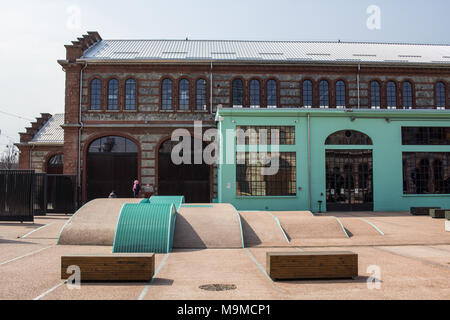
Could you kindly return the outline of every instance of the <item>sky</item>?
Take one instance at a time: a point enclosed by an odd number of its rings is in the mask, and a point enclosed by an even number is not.
[[[41,113],[64,113],[65,74],[56,61],[65,58],[65,45],[88,31],[98,31],[103,39],[197,39],[274,40],[312,40],[429,43],[450,44],[449,34],[450,26],[450,2],[446,0],[313,0],[229,0],[225,1],[211,0],[77,0],[17,0],[0,2],[0,154],[8,143],[19,141],[19,132],[24,132],[27,125]]]

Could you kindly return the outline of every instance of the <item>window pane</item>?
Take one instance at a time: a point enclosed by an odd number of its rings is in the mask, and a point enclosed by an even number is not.
[[[329,106],[329,86],[327,81],[324,80],[320,82],[319,87],[320,100],[320,104],[319,104],[321,108],[328,108]]]
[[[380,86],[378,82],[376,81],[372,81],[371,84],[371,107],[374,108],[380,108],[381,106],[380,90]]]
[[[311,81],[309,80],[305,80],[303,83],[303,107],[308,108],[312,108],[313,100],[313,86]]]
[[[397,104],[396,91],[396,84],[393,82],[388,82],[387,87],[387,107],[390,108],[396,108]]]
[[[197,80],[196,89],[196,110],[203,110],[203,111],[207,110],[207,85],[206,80],[202,79],[198,79],[200,80]]]
[[[295,145],[295,126],[236,126],[237,144],[240,145],[272,145],[272,137],[276,140],[276,135],[278,135],[279,143],[281,145]],[[274,136],[272,136],[273,132]]]
[[[328,145],[372,145],[372,141],[370,137],[365,134],[364,133],[352,130],[342,130],[344,131],[339,131],[330,135],[326,140],[325,144]]]
[[[164,79],[162,83],[162,110],[171,110],[172,108],[172,80],[168,79]]]
[[[403,180],[404,194],[450,194],[450,153],[442,152],[403,152]]]
[[[277,84],[275,80],[269,80],[267,83],[267,107],[270,108],[276,108],[277,106]]]
[[[232,100],[233,106],[242,107],[243,105],[243,85],[242,80],[238,79],[235,79],[232,84]]]
[[[132,141],[123,137],[117,136],[107,136],[98,139],[92,142],[89,146],[88,153],[138,153],[137,145]]]
[[[450,127],[402,127],[402,141],[403,145],[450,145]]]
[[[94,79],[91,83],[91,95],[90,106],[91,110],[100,110],[101,108],[101,81],[98,79]]]
[[[118,110],[118,81],[117,79],[113,79],[109,81],[108,86],[108,110]]]
[[[346,87],[344,82],[342,81],[338,81],[336,84],[336,107],[339,108],[344,108],[346,105]]]
[[[250,106],[253,107],[259,107],[260,105],[260,81],[255,79],[252,79],[250,83]]]
[[[296,152],[281,152],[278,157],[279,171],[274,175],[263,175],[261,169],[270,167],[271,153],[267,154],[268,159],[260,159],[261,153],[250,153],[236,152],[237,159],[236,172],[236,192],[238,196],[295,196],[297,188],[296,185]],[[270,164],[262,164],[264,163],[268,160]]]
[[[136,108],[136,83],[134,79],[129,79],[126,81],[125,94],[125,109],[128,110],[135,110]]]
[[[182,110],[189,110],[190,106],[190,98],[189,81],[185,79],[180,80],[179,89],[179,109]]]
[[[407,109],[411,109],[412,107],[412,86],[410,82],[404,82],[403,85],[403,107]]]
[[[436,91],[437,107],[440,108],[446,108],[446,91],[445,84],[441,82],[438,82],[436,86]]]

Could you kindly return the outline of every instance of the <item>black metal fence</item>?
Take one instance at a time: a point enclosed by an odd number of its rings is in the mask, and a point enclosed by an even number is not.
[[[26,170],[0,170],[0,221],[34,221],[33,204],[33,187],[34,172]]]
[[[35,173],[31,170],[0,170],[0,221],[34,221],[33,217],[43,215],[47,213],[56,213],[69,214],[74,213],[77,208],[76,176],[66,175],[48,175],[44,173]]]

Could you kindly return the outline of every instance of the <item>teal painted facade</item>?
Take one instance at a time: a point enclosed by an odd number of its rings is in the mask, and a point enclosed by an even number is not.
[[[323,201],[322,211],[326,210],[326,185],[325,150],[338,149],[371,149],[373,154],[373,181],[374,211],[407,211],[414,206],[438,206],[450,209],[450,194],[441,195],[403,195],[402,152],[450,152],[450,145],[430,146],[417,145],[419,146],[402,145],[402,127],[450,127],[450,110],[373,110],[369,109],[349,110],[327,109],[219,109],[217,115],[218,129],[221,134],[221,147],[232,142],[235,151],[252,151],[250,146],[236,146],[236,140],[226,136],[227,129],[234,129],[238,126],[295,126],[295,145],[280,145],[279,152],[296,152],[296,173],[297,195],[285,197],[242,197],[236,195],[236,166],[232,163],[225,163],[225,158],[236,158],[225,148],[221,148],[222,161],[218,169],[218,203],[232,203],[238,210],[277,210],[281,211],[306,210],[319,211],[319,201]],[[328,136],[340,130],[355,130],[366,134],[372,139],[373,145],[337,146],[324,145]],[[311,187],[309,187],[308,138],[308,125],[310,134],[310,147]]]

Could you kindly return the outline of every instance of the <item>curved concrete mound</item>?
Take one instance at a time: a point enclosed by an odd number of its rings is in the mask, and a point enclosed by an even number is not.
[[[59,238],[58,244],[63,245],[100,245],[111,246],[113,245],[118,218],[123,205],[127,203],[139,203],[140,199],[96,199],[89,202],[80,208],[63,228]]]
[[[274,216],[270,212],[257,211],[253,212],[240,212],[244,239],[244,243],[245,247],[266,246],[266,247],[277,246],[284,246],[288,245],[288,241],[281,227]]]
[[[292,241],[298,239],[345,239],[348,237],[335,217],[314,217],[303,214],[276,212],[274,214],[279,220],[288,237]]]
[[[184,249],[224,248],[242,248],[242,238],[239,214],[233,206],[229,204],[184,204],[179,208],[175,224],[174,241],[173,248]]]

